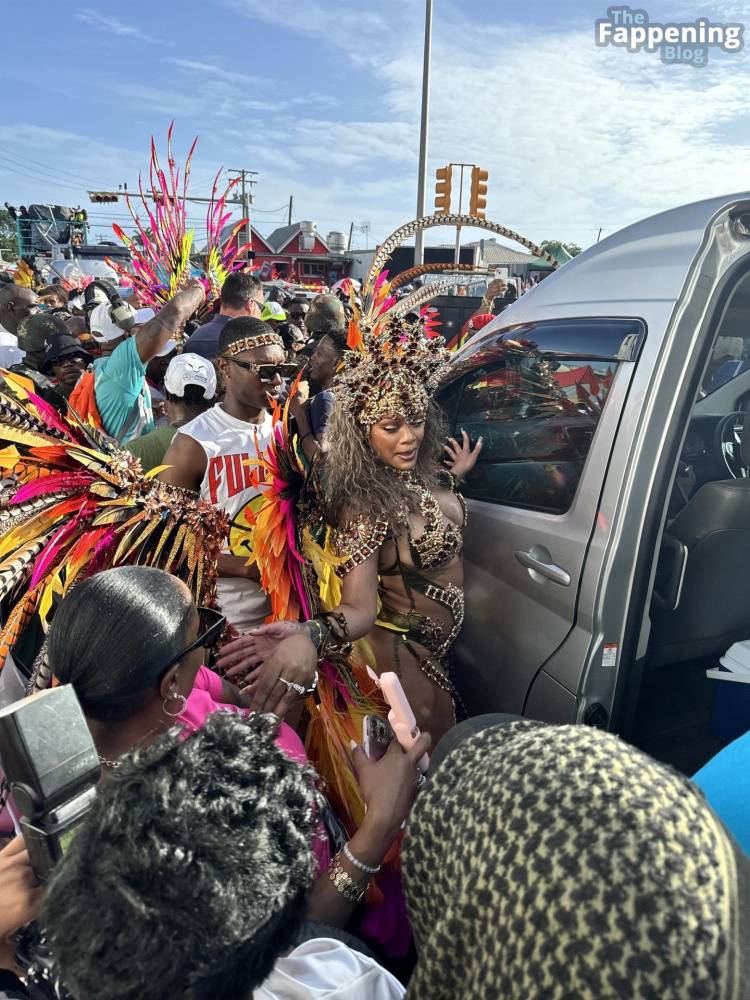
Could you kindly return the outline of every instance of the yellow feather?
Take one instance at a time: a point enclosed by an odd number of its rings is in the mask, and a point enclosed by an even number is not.
[[[319,593],[324,610],[331,610],[338,606],[341,600],[341,581],[336,572],[337,568],[347,561],[347,556],[335,556],[330,547],[330,530],[326,529],[325,546],[321,547],[312,537],[308,528],[303,531],[302,552],[305,557],[312,565],[316,577],[318,581]]]
[[[38,610],[39,617],[46,626],[53,603],[54,597],[63,595],[63,587],[60,575],[60,569],[58,569],[42,593]]]
[[[51,442],[50,438],[39,435],[32,432],[20,430],[4,423],[0,429],[0,440],[13,442],[28,447],[48,447]]]
[[[146,480],[150,480],[155,478],[162,472],[173,467],[169,465],[162,465],[154,468],[145,473],[144,476]]]
[[[12,446],[6,448],[0,449],[0,468],[8,469],[14,467],[19,460],[20,454],[17,448]]]

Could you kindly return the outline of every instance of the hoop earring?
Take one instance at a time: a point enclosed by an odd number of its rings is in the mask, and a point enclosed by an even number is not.
[[[187,706],[187,699],[182,694],[174,694],[168,699],[164,699],[163,704],[163,712],[170,717],[175,718],[182,714],[185,710]],[[176,700],[179,704],[177,711],[172,711],[167,707],[170,700]]]

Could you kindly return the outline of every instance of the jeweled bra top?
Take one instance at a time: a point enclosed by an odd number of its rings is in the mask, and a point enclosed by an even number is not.
[[[426,519],[423,531],[416,538],[409,529],[408,537],[410,553],[415,567],[425,572],[438,571],[450,564],[461,552],[463,541],[462,535],[467,516],[466,506],[462,496],[455,489],[455,482],[451,476],[451,487],[462,508],[463,516],[461,526],[457,525],[445,517],[435,496],[421,481],[416,474],[409,472],[401,476],[407,487],[417,497],[419,513]]]

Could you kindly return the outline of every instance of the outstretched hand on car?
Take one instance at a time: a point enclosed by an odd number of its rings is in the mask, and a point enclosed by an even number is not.
[[[461,444],[454,438],[450,437],[444,447],[447,456],[446,464],[451,473],[459,480],[465,477],[475,466],[483,446],[483,437],[479,438],[473,450],[470,445],[470,440],[466,431],[461,429],[462,440]]]

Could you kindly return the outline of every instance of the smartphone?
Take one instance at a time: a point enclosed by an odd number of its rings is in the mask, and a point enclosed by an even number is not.
[[[368,673],[378,686],[391,709],[388,715],[388,720],[399,743],[404,750],[408,750],[416,741],[420,735],[420,731],[416,724],[416,719],[396,673],[388,672],[378,675],[368,666]],[[418,767],[424,774],[427,770],[429,765],[429,756],[425,753],[418,763]]]
[[[395,736],[393,729],[387,720],[377,716],[370,715],[365,717],[363,725],[363,746],[365,754],[372,760],[377,761],[383,757]]]

